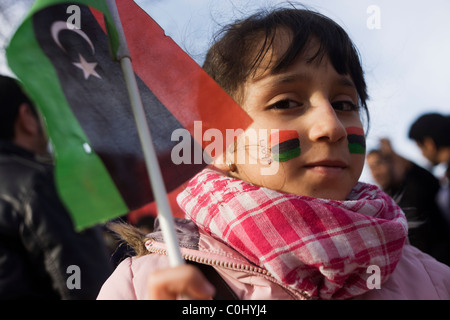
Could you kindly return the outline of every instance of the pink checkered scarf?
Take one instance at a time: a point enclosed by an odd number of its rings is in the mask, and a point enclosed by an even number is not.
[[[241,180],[230,178],[210,169],[205,169],[191,180],[187,188],[178,197],[179,204],[186,213],[202,230],[232,247],[253,263],[269,271],[272,276],[310,298],[329,299],[344,299],[357,296],[369,290],[366,279],[373,274],[367,270],[369,266],[374,265],[380,268],[380,283],[384,282],[394,270],[401,257],[403,245],[407,236],[407,224],[404,214],[392,199],[375,186],[362,183],[355,185],[347,201],[338,201],[319,199],[283,193],[249,184]]]

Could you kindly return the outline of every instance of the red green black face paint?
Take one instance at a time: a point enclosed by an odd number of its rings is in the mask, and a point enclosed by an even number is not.
[[[284,162],[292,159],[299,156],[301,152],[298,132],[295,130],[278,130],[270,135],[270,144],[272,157],[274,161],[280,162]]]
[[[348,143],[350,153],[355,154],[365,154],[366,146],[366,144],[364,132],[362,128],[356,127],[348,127],[347,129],[346,127]]]

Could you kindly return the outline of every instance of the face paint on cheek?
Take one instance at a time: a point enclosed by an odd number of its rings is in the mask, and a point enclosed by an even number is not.
[[[348,145],[350,153],[355,154],[365,154],[366,148],[366,142],[364,132],[362,128],[356,127],[350,127],[346,128],[348,143]]]
[[[290,160],[299,156],[301,152],[299,136],[297,130],[278,130],[270,135],[270,149],[273,160],[279,162],[284,162]]]

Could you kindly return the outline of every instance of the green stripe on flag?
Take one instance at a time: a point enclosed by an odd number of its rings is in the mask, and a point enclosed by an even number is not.
[[[29,14],[12,39],[6,51],[8,62],[11,69],[21,81],[24,89],[40,110],[45,122],[55,153],[56,166],[55,171],[56,183],[62,199],[72,216],[76,229],[80,230],[127,213],[128,209],[116,187],[99,157],[94,153],[85,152],[85,148],[89,142],[79,123],[72,112],[61,87],[55,69],[37,42],[34,33],[32,15],[38,11],[50,5],[64,3],[72,4],[81,3],[94,7],[109,15],[105,1],[81,1],[39,0],[33,6]],[[117,41],[113,46],[117,48]],[[117,40],[113,36],[113,42]]]
[[[279,154],[273,153],[272,156],[273,159],[278,162],[284,162],[299,156],[301,152],[300,148],[296,148]]]
[[[348,144],[350,153],[355,154],[365,154],[365,147],[362,145],[358,143],[350,143]]]

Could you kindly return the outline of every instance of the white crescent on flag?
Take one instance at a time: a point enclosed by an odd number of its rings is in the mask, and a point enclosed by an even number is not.
[[[73,27],[69,28],[68,22],[64,21],[57,21],[52,24],[51,29],[51,34],[53,39],[60,49],[61,48],[64,52],[67,52],[65,48],[64,48],[59,40],[59,33],[64,30],[72,31],[76,33],[82,37],[89,45],[93,53],[95,53],[95,48],[92,42],[85,32],[84,33],[81,29],[77,29],[74,24]],[[80,53],[79,56],[80,62],[73,62],[72,64],[83,71],[84,77],[87,80],[91,75],[101,79],[101,76],[94,70],[98,63],[94,62],[87,62],[83,56]]]

